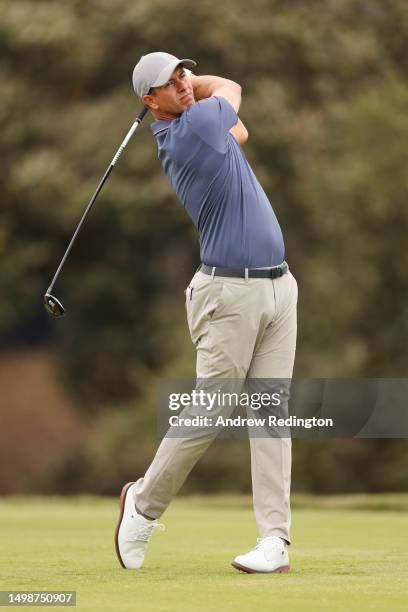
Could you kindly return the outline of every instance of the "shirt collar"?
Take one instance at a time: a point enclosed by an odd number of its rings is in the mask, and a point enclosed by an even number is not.
[[[171,120],[157,120],[150,124],[150,126],[152,131],[154,136],[155,136],[160,132],[166,130],[169,126],[171,122]]]

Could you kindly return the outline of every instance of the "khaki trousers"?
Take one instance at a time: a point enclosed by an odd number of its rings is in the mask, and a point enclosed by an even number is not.
[[[290,271],[276,280],[267,279],[212,277],[197,271],[186,291],[186,309],[191,338],[197,349],[196,373],[198,379],[291,378],[295,357],[297,322],[297,283]],[[290,496],[291,438],[250,437],[251,467],[254,511],[261,539],[275,534],[290,543]],[[135,504],[139,511],[152,518],[160,517],[197,461],[213,440],[217,432],[202,428],[202,435],[195,429],[193,436],[173,437],[171,426],[144,477],[137,481],[135,489]],[[189,407],[182,412],[189,414]]]

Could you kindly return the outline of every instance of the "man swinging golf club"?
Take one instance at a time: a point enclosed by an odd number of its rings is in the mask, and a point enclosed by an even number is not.
[[[168,179],[198,230],[202,265],[195,274],[186,292],[187,317],[191,338],[197,350],[196,379],[291,379],[293,369],[296,343],[297,284],[284,259],[284,244],[281,230],[271,205],[248,163],[241,147],[248,138],[247,130],[237,116],[241,101],[241,87],[233,81],[215,76],[195,76],[188,70],[197,64],[191,60],[177,58],[167,53],[155,52],[142,57],[132,72],[134,90],[157,119],[151,126],[158,145],[158,155]],[[163,526],[157,522],[197,461],[215,437],[204,430],[191,437],[164,437],[153,460],[144,477],[123,487],[120,500],[120,515],[115,534],[116,551],[121,565],[128,569],[138,569],[143,565],[145,553],[152,531]],[[250,438],[253,505],[260,536],[254,549],[235,558],[231,565],[249,573],[285,572],[289,570],[288,546],[290,542],[290,495],[291,439],[264,436]]]

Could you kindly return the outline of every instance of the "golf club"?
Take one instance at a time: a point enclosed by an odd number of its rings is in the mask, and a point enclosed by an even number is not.
[[[80,230],[97,197],[113,168],[119,159],[122,153],[136,129],[143,119],[149,109],[148,107],[144,106],[131,127],[126,136],[112,160],[90,201],[86,208],[84,213],[67,248],[50,285],[49,286],[44,296],[44,305],[49,313],[56,317],[64,316],[66,312],[64,307],[61,302],[52,294],[52,290],[76,238]]]

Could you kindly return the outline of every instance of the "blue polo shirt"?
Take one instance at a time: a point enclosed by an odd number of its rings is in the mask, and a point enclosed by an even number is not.
[[[214,96],[195,103],[176,119],[156,121],[150,125],[158,145],[158,155],[168,179],[198,230],[199,236],[201,261],[211,266],[250,268],[280,265],[284,259],[284,244],[281,229],[268,198],[254,174],[241,148],[228,130],[237,123],[238,116],[226,98]]]

